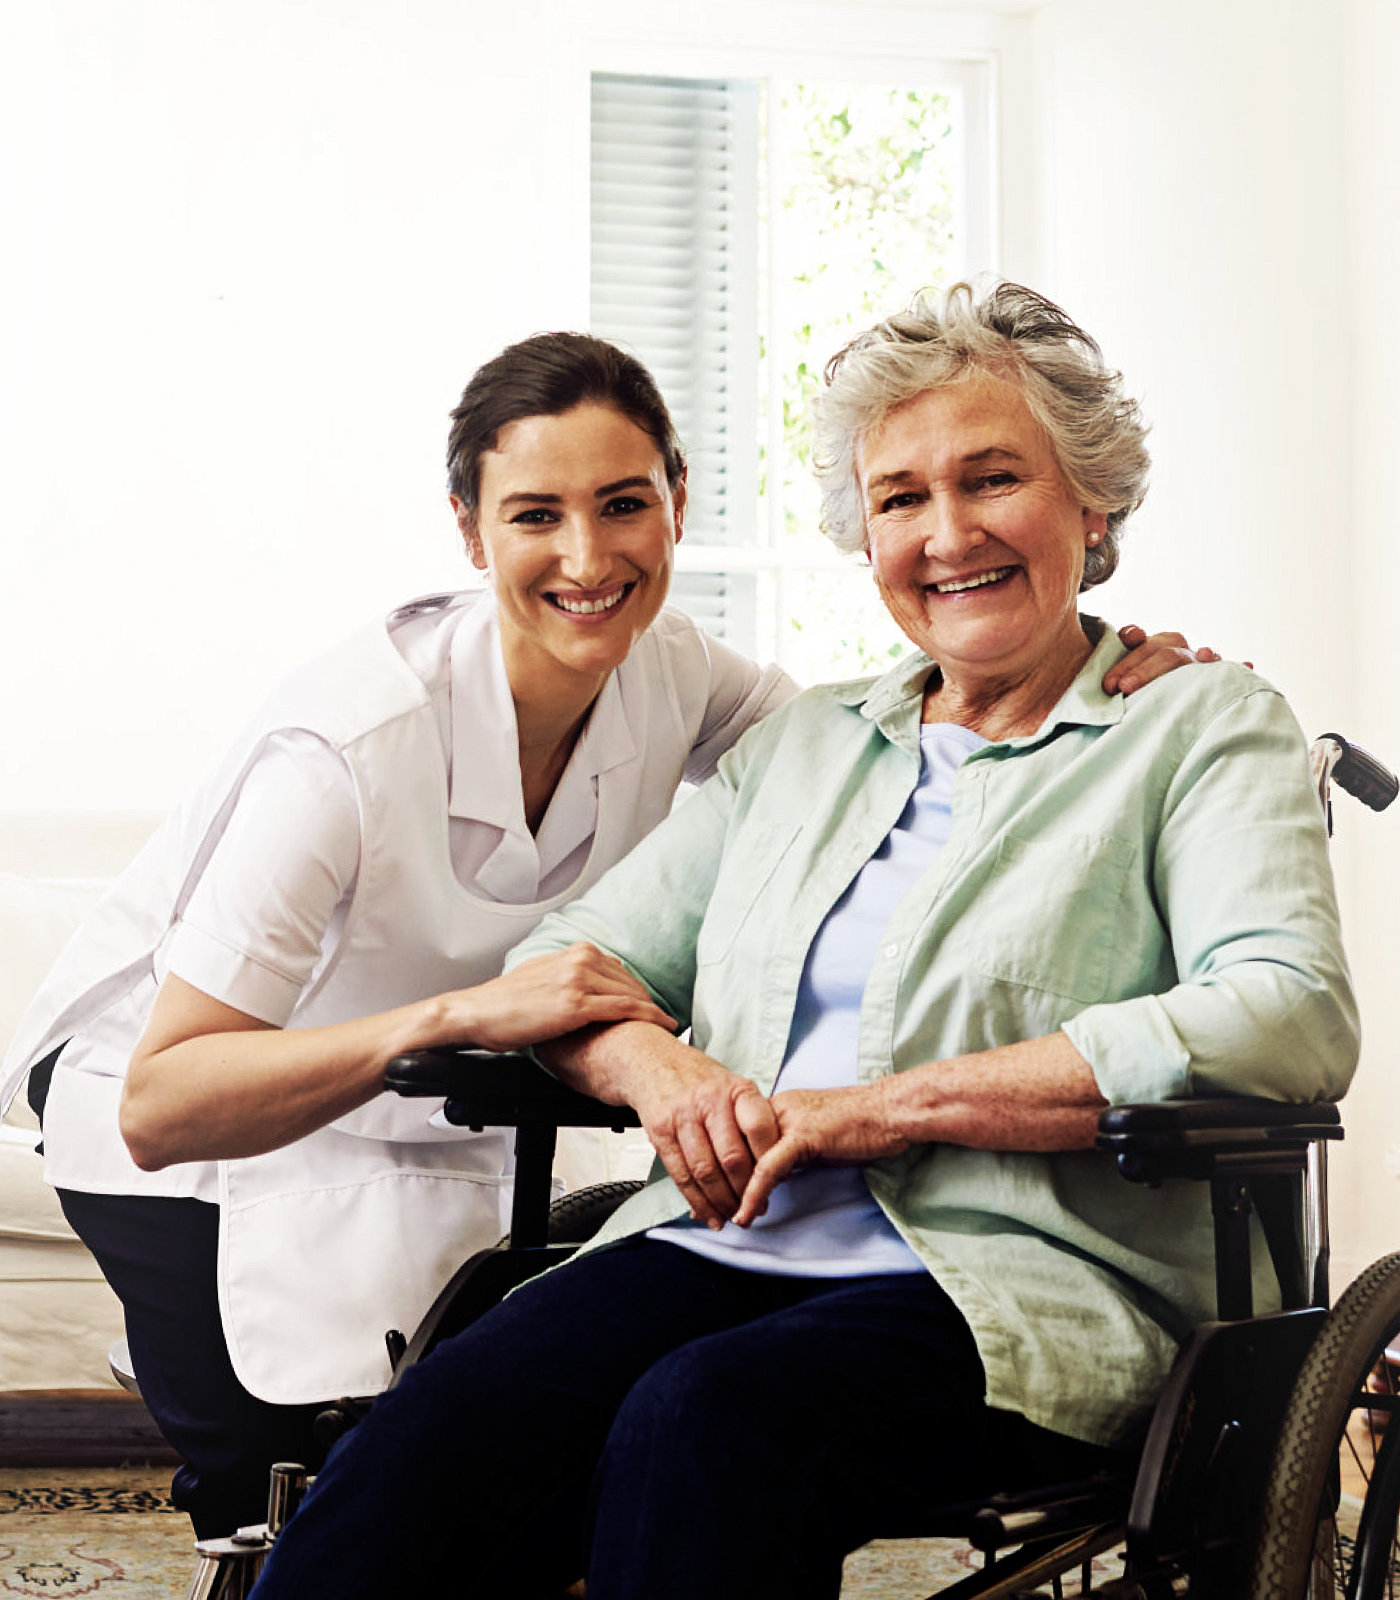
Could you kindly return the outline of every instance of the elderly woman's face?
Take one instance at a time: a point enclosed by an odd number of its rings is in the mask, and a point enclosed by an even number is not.
[[[1083,648],[1076,607],[1087,542],[1103,537],[1107,520],[1077,503],[1048,439],[1012,383],[980,376],[946,388],[927,391],[895,409],[860,443],[856,470],[865,509],[868,550],[879,590],[894,619],[913,642],[940,665],[946,679],[996,682],[1029,671],[1058,650]]]

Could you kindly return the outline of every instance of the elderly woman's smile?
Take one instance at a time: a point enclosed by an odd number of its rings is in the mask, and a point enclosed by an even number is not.
[[[1076,612],[1086,547],[1102,535],[1105,517],[1080,505],[1059,464],[1052,446],[1015,384],[981,374],[943,388],[929,390],[894,408],[864,439],[856,456],[870,559],[884,601],[907,637],[940,665],[945,682],[971,693],[1031,676],[1063,686],[1089,652]]]

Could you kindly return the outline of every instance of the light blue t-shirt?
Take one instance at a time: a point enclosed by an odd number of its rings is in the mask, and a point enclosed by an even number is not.
[[[860,1011],[865,988],[885,930],[898,905],[933,864],[950,835],[953,777],[965,758],[988,741],[959,725],[934,723],[920,729],[921,767],[919,782],[898,822],[827,916],[807,955],[784,1061],[773,1091],[837,1088],[856,1084]],[[927,1270],[872,1198],[859,1166],[812,1166],[794,1173],[772,1193],[767,1212],[746,1230],[729,1223],[717,1232],[686,1222],[651,1229],[649,1235],[749,1271],[795,1276],[838,1277]]]

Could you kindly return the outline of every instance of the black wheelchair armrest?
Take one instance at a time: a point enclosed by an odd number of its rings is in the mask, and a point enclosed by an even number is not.
[[[402,1054],[389,1061],[384,1080],[385,1089],[408,1097],[444,1097],[444,1115],[449,1124],[479,1130],[488,1127],[516,1128],[511,1240],[515,1248],[535,1248],[546,1244],[556,1132],[561,1127],[605,1128],[620,1132],[641,1125],[631,1107],[607,1105],[571,1089],[524,1054],[499,1055],[470,1049],[438,1048]]]
[[[445,1097],[444,1115],[450,1124],[475,1128],[506,1126],[597,1127],[619,1131],[640,1126],[631,1107],[607,1105],[568,1087],[522,1054],[498,1055],[476,1050],[442,1048],[407,1053],[393,1058],[385,1071],[385,1088],[406,1097]]]
[[[1303,1183],[1312,1144],[1344,1137],[1337,1106],[1330,1103],[1291,1104],[1244,1097],[1202,1097],[1194,1099],[1109,1107],[1099,1117],[1096,1147],[1114,1155],[1120,1173],[1131,1181],[1154,1186],[1172,1177],[1209,1181],[1215,1229],[1218,1316],[1225,1321],[1251,1316],[1249,1217],[1255,1210],[1262,1221],[1285,1307],[1327,1303],[1325,1229],[1315,1239],[1313,1259],[1305,1260]]]
[[[1202,1097],[1109,1107],[1098,1118],[1097,1147],[1114,1155],[1122,1175],[1132,1181],[1153,1184],[1169,1177],[1210,1178],[1224,1165],[1266,1164],[1274,1158],[1301,1151],[1314,1141],[1342,1139],[1343,1131],[1337,1106],[1328,1102],[1284,1103],[1253,1097]]]

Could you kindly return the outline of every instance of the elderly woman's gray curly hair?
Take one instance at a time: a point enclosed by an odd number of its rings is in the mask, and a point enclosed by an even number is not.
[[[1125,393],[1120,373],[1106,365],[1097,342],[1056,305],[1023,285],[1003,281],[985,289],[960,281],[942,295],[920,294],[906,311],[884,320],[848,344],[826,367],[826,387],[815,400],[816,467],[823,494],[822,530],[844,552],[866,549],[866,523],[855,459],[860,442],[894,408],[924,392],[987,374],[1014,383],[1051,442],[1063,473],[1082,504],[1108,515],[1105,539],[1086,551],[1082,589],[1111,577],[1119,559],[1119,530],[1145,496],[1150,459],[1145,443],[1146,428],[1136,402]]]

